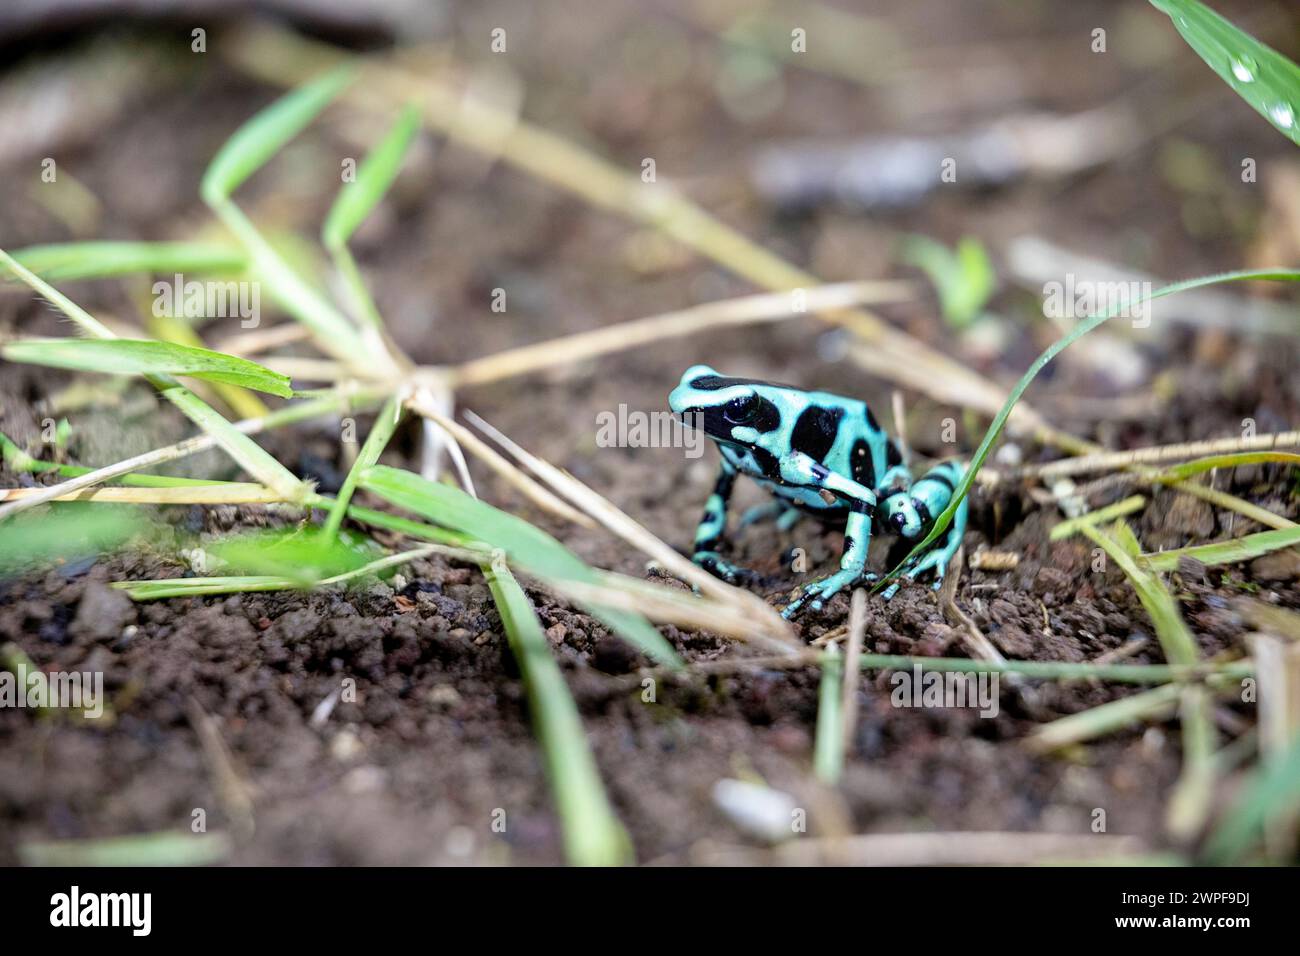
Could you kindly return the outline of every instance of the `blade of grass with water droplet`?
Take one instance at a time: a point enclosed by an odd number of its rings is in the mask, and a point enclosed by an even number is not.
[[[292,397],[293,391],[288,377],[249,360],[204,348],[157,341],[115,338],[111,340],[89,339],[29,339],[7,343],[0,352],[10,361],[109,374],[186,376],[203,380],[240,386],[286,398]]]
[[[429,481],[413,473],[376,464],[361,474],[361,486],[400,507],[418,514],[435,523],[472,536],[492,547],[501,549],[517,567],[543,577],[565,578],[592,585],[600,585],[599,575],[552,536],[524,520],[481,501],[452,486]],[[588,605],[588,610],[639,649],[661,663],[680,667],[681,660],[666,639],[641,615],[597,605]]]
[[[1124,301],[1082,321],[1066,335],[1049,346],[1031,365],[1012,390],[1008,398],[994,419],[973,456],[947,507],[935,520],[930,531],[899,564],[874,585],[873,591],[882,590],[901,574],[910,559],[919,555],[932,545],[948,528],[956,511],[966,496],[1006,424],[1011,412],[1030,384],[1047,364],[1072,343],[1110,319],[1140,303],[1203,287],[1227,282],[1256,280],[1300,282],[1300,270],[1268,269],[1229,272],[1182,281],[1165,286],[1132,302]]]
[[[1151,0],[1152,4],[1170,17],[1175,27],[1192,49],[1245,101],[1292,141],[1300,146],[1300,66],[1285,56],[1257,40],[1198,0]]]

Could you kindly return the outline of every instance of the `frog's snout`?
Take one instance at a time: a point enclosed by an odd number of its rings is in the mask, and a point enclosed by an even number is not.
[[[668,400],[671,411],[682,419],[684,424],[693,424],[685,419],[686,414],[698,405],[694,400],[698,391],[693,384],[697,379],[706,376],[716,376],[716,371],[709,366],[700,364],[692,366],[684,372],[678,385],[670,393]]]
[[[670,408],[673,413],[684,421],[686,412],[689,407],[689,394],[690,390],[689,385],[684,383],[673,389],[668,398],[668,403]]]

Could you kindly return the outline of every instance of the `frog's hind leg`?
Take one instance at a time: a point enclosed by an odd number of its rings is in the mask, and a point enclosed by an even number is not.
[[[703,515],[696,530],[692,560],[715,576],[729,583],[738,584],[758,581],[760,576],[750,570],[734,564],[722,557],[717,549],[721,542],[726,529],[727,510],[737,473],[736,469],[724,459],[721,464],[713,491],[708,498]]]
[[[776,526],[778,530],[783,533],[791,531],[795,526],[805,515],[799,508],[793,507],[786,507],[776,520]]]
[[[955,511],[951,522],[943,535],[934,542],[928,550],[908,561],[901,577],[912,580],[928,570],[933,570],[935,575],[934,590],[940,589],[947,568],[963,540],[968,518],[968,498],[963,498]],[[948,507],[957,484],[964,474],[964,467],[960,462],[950,461],[938,465],[914,484],[911,490],[912,500],[918,511],[925,515],[925,525],[927,529],[932,526],[932,519]],[[887,601],[895,594],[901,582],[897,581],[882,593]]]

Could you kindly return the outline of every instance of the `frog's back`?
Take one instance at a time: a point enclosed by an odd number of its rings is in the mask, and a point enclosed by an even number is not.
[[[792,445],[798,450],[806,450],[833,471],[873,490],[889,469],[901,463],[901,455],[896,445],[880,426],[869,406],[865,402],[824,392],[810,393],[814,406],[825,409],[838,417],[833,439],[825,448],[824,454],[818,455],[811,450],[799,448],[798,425],[792,438]]]

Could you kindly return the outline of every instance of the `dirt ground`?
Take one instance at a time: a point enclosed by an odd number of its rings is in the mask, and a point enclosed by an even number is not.
[[[19,842],[187,829],[195,807],[223,822],[227,812],[189,716],[191,699],[215,719],[253,800],[257,831],[229,859],[246,864],[558,863],[559,831],[519,677],[479,571],[437,558],[412,564],[397,582],[326,594],[283,593],[133,604],[107,582],[182,573],[176,557],[152,552],[82,560],[0,582],[0,632],[44,668],[103,670],[115,718],[93,724],[0,709],[0,863],[15,863]],[[1118,58],[1099,67],[1082,38],[1097,23],[1121,35],[1127,4],[953,6],[929,1],[875,9],[933,71],[931,85],[864,87],[806,70],[784,70],[778,107],[742,121],[718,93],[716,41],[663,4],[610,3],[588,18],[572,3],[523,15],[504,3],[455,6],[449,22],[463,56],[495,17],[519,31],[510,66],[526,83],[525,116],[637,169],[643,156],[733,227],[829,280],[903,274],[892,255],[898,233],[980,237],[994,250],[1027,233],[1174,279],[1242,265],[1267,222],[1268,188],[1235,183],[1239,155],[1257,156],[1264,171],[1295,164],[1287,143],[1230,94],[1217,98],[1210,73],[1194,74],[1216,108],[1080,177],[938,193],[912,209],[868,214],[834,206],[782,215],[747,190],[745,161],[762,144],[795,136],[849,137],[976,122],[1016,108],[1083,109],[1143,89],[1150,68]],[[691,862],[706,844],[757,845],[715,808],[710,791],[720,777],[755,775],[813,808],[809,830],[827,833],[840,812],[853,831],[998,830],[1088,833],[1095,807],[1107,810],[1108,830],[1164,846],[1163,809],[1180,764],[1177,724],[1133,728],[1063,757],[1031,754],[1022,738],[1039,723],[1131,692],[1094,683],[1035,683],[1032,707],[1003,681],[1000,714],[893,708],[885,675],[862,677],[858,725],[838,798],[819,789],[810,772],[818,684],[815,671],[761,671],[666,682],[650,705],[627,675],[645,663],[586,615],[528,587],[577,701],[606,787],[642,861]],[[419,362],[446,362],[752,290],[745,282],[551,188],[426,135],[392,194],[358,237],[356,250],[396,339]],[[678,548],[688,549],[717,458],[685,459],[680,449],[597,448],[596,415],[620,407],[655,411],[691,363],[861,396],[888,422],[891,387],[837,356],[838,334],[810,319],[679,339],[550,374],[469,390],[461,400],[525,447],[568,470]],[[1117,448],[1237,435],[1248,417],[1265,433],[1300,422],[1299,339],[1237,335],[1227,315],[1221,329],[1112,338],[1110,347],[1141,364],[1137,383],[1119,383],[1110,364],[1068,358],[1051,368],[1028,396],[1057,426]],[[965,552],[989,545],[1021,556],[1014,572],[963,571],[956,601],[1007,657],[1085,662],[1141,638],[1132,662],[1162,662],[1148,617],[1118,569],[1094,574],[1090,542],[1046,538],[1058,515],[1015,484],[974,493]],[[96,238],[174,238],[207,221],[196,190],[205,162],[233,128],[276,93],[230,69],[217,56],[164,73],[99,136],[59,154],[59,163],[100,200]],[[341,110],[306,133],[240,196],[263,218],[313,234],[332,197],[338,160],[365,119]],[[1007,284],[993,302],[1005,332],[992,350],[947,328],[930,296],[883,312],[917,337],[1008,384],[1054,336],[1026,292]],[[1173,580],[1181,610],[1206,654],[1241,647],[1248,628],[1232,605],[1245,592],[1300,609],[1294,572],[1261,562]],[[188,435],[185,421],[136,384],[71,413],[70,460],[95,466]],[[906,587],[890,602],[869,598],[868,652],[965,655],[929,588]],[[790,533],[755,526],[734,538],[736,558],[774,578],[767,598],[778,605],[801,580],[782,559],[791,547],[808,548],[817,575],[838,563],[842,535],[806,520]],[[1195,499],[1162,490],[1132,525],[1146,549],[1184,546],[1262,529]],[[41,418],[75,376],[5,363],[0,369],[0,430],[37,454]],[[475,465],[479,493],[548,529],[593,565],[645,576],[645,559],[603,532],[576,530],[538,511]],[[291,468],[334,491],[345,469],[335,420],[268,433],[261,443]],[[32,179],[23,163],[7,173],[0,232],[3,248],[73,238],[70,229],[16,184]],[[910,443],[923,454],[944,455],[939,422],[955,417],[959,451],[973,450],[987,422],[908,393]],[[1218,475],[1216,486],[1294,519],[1300,508],[1283,470],[1261,466]],[[266,524],[266,509],[221,507],[160,513],[182,535]],[[17,290],[0,294],[3,334],[65,334],[67,324]],[[89,310],[130,317],[136,307],[119,281],[63,284]],[[1171,173],[1170,140],[1224,171],[1226,184],[1193,191]],[[691,661],[736,653],[732,641],[665,626],[664,634]],[[340,703],[322,729],[308,719],[345,676],[357,680],[357,702]],[[846,597],[798,623],[809,641],[846,621]],[[213,452],[189,460],[175,473],[235,478],[234,466]],[[416,467],[414,435],[402,433],[384,461]],[[1252,707],[1224,705],[1222,727],[1254,722]],[[177,42],[174,32],[132,34],[147,45]],[[737,508],[760,502],[761,492],[741,482]],[[494,287],[509,289],[508,312],[490,310]],[[510,820],[504,834],[491,829],[498,807]],[[76,55],[78,37],[45,53]],[[883,567],[889,542],[880,541],[871,565]],[[5,471],[8,486],[33,481]]]

